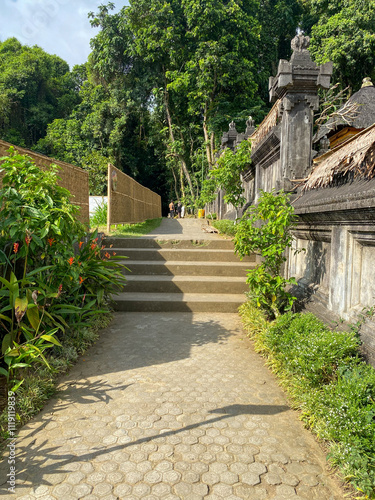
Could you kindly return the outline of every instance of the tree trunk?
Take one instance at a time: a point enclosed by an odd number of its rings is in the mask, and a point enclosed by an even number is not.
[[[167,120],[170,138],[173,145],[175,141],[173,130],[172,121],[168,101],[168,94],[167,87],[165,82],[164,98],[164,102]],[[181,168],[181,174],[183,173],[185,176],[189,185],[190,191],[194,199],[196,197],[194,191],[190,175],[185,161],[180,154],[174,155],[179,159]],[[183,179],[182,175],[180,176],[181,184],[181,191],[184,191]],[[183,137],[181,133],[181,138],[183,141]],[[184,197],[184,192],[183,194]]]
[[[210,144],[210,140],[208,132],[207,123],[207,104],[205,104],[203,119],[203,129],[204,137],[206,152],[207,160],[209,168],[210,169],[212,168],[213,164],[211,151]]]

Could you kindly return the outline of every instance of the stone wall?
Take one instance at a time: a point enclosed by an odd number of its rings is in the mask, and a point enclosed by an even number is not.
[[[333,182],[327,187],[302,191],[300,187],[311,172],[313,153],[312,149],[313,113],[318,107],[318,88],[328,88],[332,67],[330,63],[318,67],[312,62],[308,50],[309,38],[299,35],[292,42],[293,54],[290,61],[280,61],[277,76],[270,79],[270,99],[276,102],[270,113],[250,137],[252,144],[252,165],[248,172],[244,172],[242,178],[247,205],[256,203],[261,190],[269,191],[282,189],[294,193],[293,203],[299,220],[294,235],[294,249],[300,252],[289,251],[285,275],[296,277],[298,283],[297,292],[309,307],[313,305],[323,319],[337,320],[341,318],[349,322],[355,322],[362,310],[375,305],[375,179],[366,180],[344,175],[341,182]],[[375,366],[375,322],[369,321],[361,329],[363,348],[369,362]],[[353,142],[353,149],[359,145]]]

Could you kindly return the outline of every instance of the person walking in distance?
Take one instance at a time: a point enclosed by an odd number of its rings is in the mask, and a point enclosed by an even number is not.
[[[174,217],[174,209],[175,209],[173,201],[171,201],[169,205],[170,217],[172,220]]]
[[[177,206],[177,210],[178,218],[181,218],[181,211],[182,207],[180,202],[178,202]]]

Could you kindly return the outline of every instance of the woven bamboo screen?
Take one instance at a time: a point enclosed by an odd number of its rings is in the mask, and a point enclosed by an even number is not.
[[[35,163],[40,169],[47,169],[51,164],[55,164],[60,168],[58,171],[58,175],[61,179],[58,184],[69,190],[72,196],[71,202],[80,207],[79,220],[85,224],[89,224],[89,177],[87,172],[78,167],[34,152],[17,146],[13,147],[22,155],[27,154]],[[7,156],[8,149],[13,145],[4,141],[0,140],[0,157]],[[0,174],[0,184],[1,182],[2,174]]]
[[[108,170],[108,199],[107,222],[107,228],[109,232],[111,224],[139,223],[149,219],[161,217],[161,197],[149,189],[144,187],[109,163]]]

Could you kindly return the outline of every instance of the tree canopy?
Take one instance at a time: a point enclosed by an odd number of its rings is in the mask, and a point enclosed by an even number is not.
[[[215,165],[221,135],[230,121],[235,120],[239,131],[245,128],[245,121],[250,113],[258,124],[268,111],[268,76],[276,74],[278,59],[291,57],[290,43],[298,26],[311,36],[311,52],[318,65],[332,59],[334,63],[334,79],[357,90],[364,76],[374,76],[375,42],[375,0],[204,0],[130,0],[130,5],[113,14],[114,3],[102,5],[88,17],[92,25],[100,30],[91,41],[92,51],[87,62],[71,70],[61,58],[46,53],[38,47],[22,46],[14,37],[0,44],[0,137],[21,146],[26,146],[80,166],[91,172],[91,194],[104,194],[106,166],[109,161],[144,185],[158,192],[165,199],[183,199],[188,206],[200,197],[203,181]]]
[[[0,43],[0,135],[3,139],[21,146],[26,146],[30,147],[45,135],[47,126],[53,119],[67,117],[79,100],[74,75],[70,73],[68,64],[57,56],[48,54],[37,46],[32,47],[24,46],[14,37]]]

